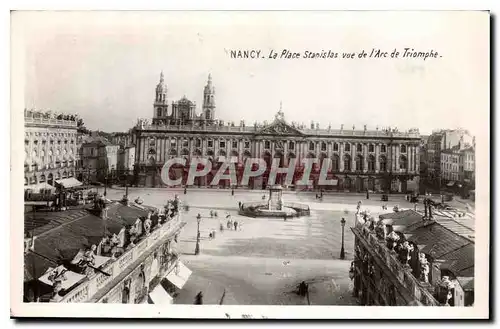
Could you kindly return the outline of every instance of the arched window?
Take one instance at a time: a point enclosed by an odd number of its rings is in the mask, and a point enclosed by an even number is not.
[[[407,158],[405,156],[401,156],[400,159],[399,163],[400,165],[400,169],[402,170],[406,170],[408,169]]]
[[[334,143],[333,146],[333,151],[337,151],[338,153],[339,147],[338,143]]]
[[[374,152],[374,145],[373,144],[369,144],[369,152]]]
[[[359,154],[356,158],[356,171],[362,171],[363,169],[363,157],[360,155]]]
[[[339,171],[339,156],[337,155],[333,155],[332,160],[332,171],[336,172]]]
[[[370,155],[368,159],[368,171],[372,172],[375,171],[375,157],[372,155]]]
[[[386,152],[386,145],[382,144],[381,147],[381,152],[384,153]]]
[[[326,151],[327,150],[327,146],[325,142],[322,142],[321,145],[321,151]]]
[[[157,111],[157,117],[161,117],[162,116],[162,112],[161,108],[158,108]]]
[[[362,144],[357,144],[357,152],[362,152]]]
[[[406,153],[407,149],[406,145],[401,145],[400,151],[402,152],[400,153]]]
[[[290,150],[294,150],[295,143],[292,141],[290,141],[289,144],[289,148]]]
[[[314,142],[310,142],[309,145],[309,149],[310,151],[314,151],[315,149],[315,143]]]
[[[344,171],[351,171],[351,159],[349,155],[345,155],[344,158]]]
[[[379,163],[380,167],[380,172],[384,172],[387,171],[387,160],[385,156],[380,156],[379,160],[380,164]]]
[[[350,145],[351,144],[347,143],[345,145],[345,150],[346,152],[350,152]]]

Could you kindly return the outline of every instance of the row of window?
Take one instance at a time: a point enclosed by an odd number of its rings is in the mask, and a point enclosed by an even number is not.
[[[63,140],[57,140],[57,144],[60,145],[64,143],[65,144],[75,144],[75,141],[73,140],[67,140],[61,141]],[[41,142],[42,145],[46,145],[47,143],[46,139],[39,142],[38,140],[34,140],[32,144],[37,145]],[[25,144],[27,147],[30,143],[31,142],[27,139],[25,139]],[[49,141],[50,145],[54,145],[54,140],[51,140]]]
[[[316,142],[309,142],[309,150],[313,152],[316,148]],[[368,152],[373,153],[375,150],[375,144],[368,144]],[[170,145],[173,149],[177,147],[177,139],[171,139]],[[295,150],[295,142],[291,141],[288,144],[288,150]],[[264,141],[264,149],[271,149],[271,141]],[[322,152],[327,150],[327,146],[326,142],[321,142],[320,148]],[[400,153],[407,153],[407,145],[400,145]],[[195,147],[199,148],[202,144],[201,139],[195,139]],[[214,147],[214,140],[207,140],[207,147],[211,148]],[[347,143],[344,146],[344,150],[349,153],[351,149],[351,144]],[[362,152],[363,144],[356,144],[356,152]],[[339,143],[333,143],[333,151],[339,152]],[[221,140],[219,143],[219,148],[226,148],[226,141]],[[182,142],[182,147],[189,147],[189,142],[186,138]],[[232,148],[238,148],[238,141],[236,140],[231,141]],[[250,146],[250,141],[244,141],[244,148],[249,150]],[[382,144],[380,149],[381,153],[386,153],[386,145]],[[154,146],[155,144],[154,140],[150,140],[150,146]]]

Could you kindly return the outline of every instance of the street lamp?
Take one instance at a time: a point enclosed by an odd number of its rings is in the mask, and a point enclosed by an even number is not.
[[[195,251],[195,255],[199,255],[200,251],[200,228],[201,216],[198,212],[197,218],[196,216],[197,222],[197,237]]]
[[[341,222],[342,233],[341,248],[340,255],[340,259],[345,259],[344,241],[344,230],[345,224],[346,222],[344,218],[342,218],[340,224]]]

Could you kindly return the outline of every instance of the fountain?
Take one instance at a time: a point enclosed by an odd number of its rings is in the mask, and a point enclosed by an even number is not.
[[[297,217],[311,214],[308,205],[297,203],[285,203],[283,197],[283,189],[281,185],[274,185],[269,187],[269,196],[266,200],[265,196],[261,202],[248,202],[242,203],[239,213],[241,215],[252,217]]]

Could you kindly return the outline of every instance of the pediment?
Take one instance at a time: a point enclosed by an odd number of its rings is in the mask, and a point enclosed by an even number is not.
[[[303,134],[301,131],[294,127],[293,127],[285,122],[280,120],[276,120],[270,125],[261,129],[257,134],[258,135],[283,135],[302,136]]]

